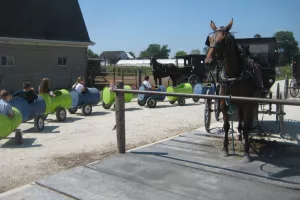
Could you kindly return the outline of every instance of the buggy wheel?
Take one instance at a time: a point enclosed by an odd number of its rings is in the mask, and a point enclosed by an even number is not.
[[[288,89],[289,81],[287,75],[285,79],[284,90],[284,99],[286,100],[288,97]]]
[[[68,109],[68,110],[70,114],[75,114],[77,111],[77,107],[72,107]]]
[[[180,106],[184,106],[185,104],[186,103],[184,98],[182,97],[181,96],[178,100],[178,105]]]
[[[90,115],[92,112],[92,106],[88,104],[84,104],[82,108],[82,113],[86,116]]]
[[[151,98],[148,98],[146,103],[149,108],[155,108],[157,103],[157,102],[154,98],[150,97]]]
[[[277,84],[276,99],[279,99],[280,97],[280,86],[278,82]],[[278,122],[278,118],[279,108],[280,105],[276,104],[276,124]]]
[[[194,74],[192,74],[188,79],[188,83],[189,83],[193,86],[201,81],[200,80],[200,79],[198,75]]]
[[[65,109],[63,108],[58,108],[56,111],[56,117],[58,121],[62,121],[61,122],[66,120],[66,118],[67,114]]]
[[[299,87],[297,86],[297,82],[295,78],[292,78],[291,82],[290,83],[290,95],[294,98],[296,98],[298,96],[299,92]]]
[[[219,115],[220,117],[220,101],[215,99],[214,102],[214,112],[216,121],[219,121],[220,120]]]
[[[283,133],[284,123],[284,114],[285,116],[284,109],[284,105],[279,105],[279,112],[278,116],[279,124],[279,134],[282,134]],[[280,92],[280,99],[282,99],[282,95]]]
[[[145,100],[139,100],[139,98],[137,102],[139,106],[145,106],[146,102]]]
[[[112,105],[113,104],[105,104],[104,100],[102,103],[102,107],[105,109],[109,109]]]
[[[204,118],[205,122],[205,129],[209,134],[210,130],[211,116],[211,99],[206,99],[205,102]],[[209,94],[209,88],[207,91],[207,94]]]
[[[193,97],[195,98],[192,98],[195,103],[198,102],[199,102],[200,98]]]
[[[43,130],[44,126],[44,117],[42,116],[37,116],[36,118],[35,116],[34,123],[34,128],[36,132],[39,132]]]

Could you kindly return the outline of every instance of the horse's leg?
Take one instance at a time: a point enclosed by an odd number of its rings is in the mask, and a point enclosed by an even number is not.
[[[249,151],[249,131],[252,119],[253,113],[253,107],[248,105],[246,106],[244,106],[243,113],[244,119],[243,132],[243,136],[245,144],[244,147],[244,151],[243,162],[247,163],[251,162],[251,159]]]
[[[236,140],[241,141],[242,139],[242,133],[243,127],[242,123],[243,119],[243,112],[241,108],[238,108],[238,115],[239,119],[238,128],[238,133],[236,139]]]
[[[159,85],[162,85],[162,78],[159,78]]]
[[[157,85],[157,78],[158,77],[154,76],[155,85]]]
[[[229,153],[228,148],[228,134],[230,127],[229,121],[228,108],[225,101],[223,100],[221,100],[220,103],[220,107],[222,111],[224,124],[223,125],[224,130],[225,134],[223,146],[222,152],[222,156],[224,157],[228,157]]]

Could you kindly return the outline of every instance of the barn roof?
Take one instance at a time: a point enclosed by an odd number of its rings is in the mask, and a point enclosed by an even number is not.
[[[100,58],[111,58],[115,57],[121,53],[123,52],[126,53],[123,51],[104,51],[100,54]]]
[[[91,43],[89,36],[83,17],[78,1],[79,0],[1,0],[0,5],[0,37],[5,38],[37,39],[38,40],[49,40],[73,42],[82,42]]]

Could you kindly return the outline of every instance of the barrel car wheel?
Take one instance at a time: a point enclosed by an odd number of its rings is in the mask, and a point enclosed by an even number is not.
[[[77,112],[77,108],[73,107],[72,107],[68,109],[69,113],[71,114],[75,114]]]
[[[199,102],[200,98],[198,98],[194,97],[193,100],[195,103],[198,102]]]
[[[111,104],[106,104],[103,100],[102,105],[102,106],[104,109],[108,109],[113,105]]]
[[[44,116],[37,116],[36,118],[35,116],[34,123],[34,128],[36,132],[39,132],[43,130],[44,126]]]
[[[146,102],[145,100],[141,100],[137,99],[139,100],[137,101],[139,106],[145,106]]]
[[[151,108],[155,108],[157,103],[157,101],[153,98],[151,97],[147,99],[147,103],[146,101],[148,107]]]
[[[65,109],[63,108],[58,108],[56,111],[56,117],[58,121],[65,121],[66,119],[67,114]]]
[[[176,101],[169,101],[169,103],[173,105],[173,103],[174,105]]]
[[[92,111],[92,106],[88,104],[84,104],[82,108],[82,113],[86,116],[90,115]]]
[[[180,97],[178,100],[178,105],[180,106],[184,106],[185,104],[186,103],[184,98]]]

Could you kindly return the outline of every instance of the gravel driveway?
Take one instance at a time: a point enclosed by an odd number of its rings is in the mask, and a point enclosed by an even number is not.
[[[54,121],[55,115],[50,115],[46,122],[45,129],[39,133],[35,133],[33,129],[33,121],[21,125],[20,128],[25,131],[24,138],[24,144],[20,146],[13,145],[13,133],[8,139],[0,140],[1,150],[0,148],[1,165],[0,192],[6,191],[44,177],[79,165],[83,165],[97,160],[116,152],[116,132],[111,130],[115,124],[115,111],[103,109],[100,102],[99,106],[93,107],[93,112],[91,116],[85,117],[79,114],[72,115],[68,114],[67,122],[59,123]],[[203,99],[199,103],[195,103],[190,99],[187,100],[187,105],[183,107],[172,105],[167,102],[158,102],[157,108],[151,109],[139,106],[134,98],[133,102],[126,104],[126,141],[128,149],[147,144],[185,132],[199,127],[203,125],[203,109],[204,111]]]

